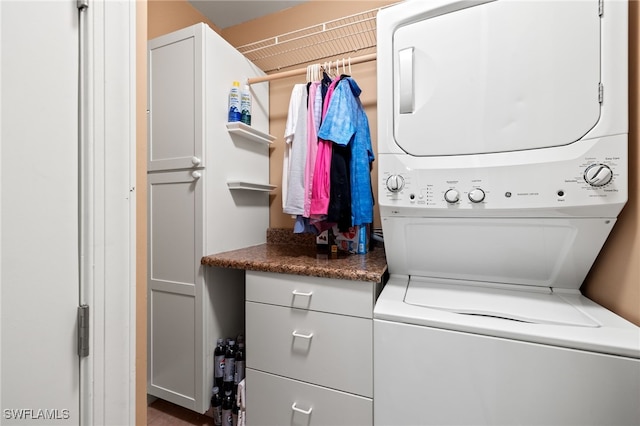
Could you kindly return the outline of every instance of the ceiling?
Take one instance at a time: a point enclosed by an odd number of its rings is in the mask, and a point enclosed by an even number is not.
[[[211,21],[214,25],[220,29],[226,28],[298,5],[309,0],[283,0],[279,1],[273,0],[188,0],[190,4]]]

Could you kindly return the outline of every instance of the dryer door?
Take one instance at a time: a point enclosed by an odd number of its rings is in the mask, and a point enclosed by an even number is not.
[[[394,70],[394,133],[397,144],[406,152],[415,156],[458,155],[524,150],[569,144],[581,138],[597,123],[600,113],[599,93],[600,71],[600,20],[597,0],[581,1],[521,1],[499,0],[443,14],[401,26],[393,34]]]

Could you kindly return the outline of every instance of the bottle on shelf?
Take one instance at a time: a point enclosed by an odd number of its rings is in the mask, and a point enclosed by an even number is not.
[[[229,92],[228,99],[228,122],[237,122],[241,120],[240,89],[240,84],[238,81],[234,81],[232,86]]]
[[[233,410],[234,401],[233,394],[231,390],[225,390],[225,395],[222,402],[222,426],[233,426],[233,414],[232,410]]]
[[[244,379],[245,375],[245,346],[244,342],[239,342],[237,350],[235,356],[235,364],[234,387],[234,392],[237,392],[237,387],[240,382]]]
[[[214,351],[214,381],[215,385],[221,390],[223,389],[224,375],[225,359],[225,355],[226,349],[224,343],[224,339],[218,337],[216,347]]]
[[[222,398],[220,394],[220,389],[215,385],[212,390],[211,404],[212,408],[214,426],[222,426]]]
[[[233,390],[234,381],[235,377],[235,373],[236,349],[234,340],[230,340],[225,355],[225,361],[224,376],[223,387],[225,391],[229,390]]]
[[[240,100],[241,122],[245,124],[250,126],[251,124],[252,97],[248,83],[245,83],[240,95]]]
[[[232,426],[238,426],[238,421],[239,407],[237,403],[235,402],[234,401],[232,408]]]

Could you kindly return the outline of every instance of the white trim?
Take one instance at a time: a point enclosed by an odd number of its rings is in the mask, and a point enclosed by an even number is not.
[[[79,298],[79,305],[84,304],[89,305],[89,356],[79,359],[80,377],[80,424],[92,425],[93,412],[94,390],[92,385],[95,379],[93,374],[95,357],[94,352],[97,348],[95,331],[96,317],[96,306],[93,295],[94,287],[94,231],[93,226],[95,210],[93,200],[94,193],[93,166],[94,162],[93,153],[94,138],[92,137],[94,108],[93,85],[95,78],[93,58],[90,54],[93,48],[93,35],[95,30],[93,20],[94,10],[87,9],[79,12],[79,19],[78,23],[80,40],[79,75],[79,83],[80,91],[78,124],[79,128],[79,166],[78,175],[80,180],[79,197],[79,219],[80,223],[79,236],[80,257],[79,262],[80,271]]]
[[[135,55],[136,49],[135,0],[91,0],[88,10],[89,54],[89,135],[94,145],[91,168],[93,176],[92,225],[89,231],[94,234],[93,257],[89,262],[94,276],[89,288],[83,285],[81,301],[90,305],[91,314],[90,329],[91,341],[90,356],[81,362],[81,400],[85,398],[81,412],[81,424],[95,425],[118,424],[135,424],[135,201]]]
[[[136,202],[137,170],[137,131],[136,126],[137,118],[136,114],[137,98],[137,49],[137,6],[136,1],[129,1],[129,8],[129,103],[130,107],[129,116],[130,120],[129,133],[129,170],[130,176],[129,197],[129,221],[130,225],[129,242],[129,365],[128,373],[129,395],[129,425],[135,425],[136,417],[136,376],[137,308],[136,288],[137,282],[136,267],[137,263],[136,232],[137,227],[136,216],[137,206]]]
[[[2,229],[2,198],[1,194],[2,190],[2,184],[1,161],[0,163],[0,241],[2,241],[3,230]],[[2,46],[2,31],[0,31],[0,95],[2,92],[2,56],[1,52]],[[0,160],[2,157],[2,124],[2,102],[0,102]],[[2,253],[2,244],[0,244],[0,290],[2,285]],[[3,352],[2,347],[2,339],[0,336],[0,379],[2,376],[2,356]],[[2,22],[2,6],[0,3],[0,27]],[[3,401],[2,396],[2,386],[0,386],[0,401]],[[0,301],[0,318],[2,318],[2,304]]]

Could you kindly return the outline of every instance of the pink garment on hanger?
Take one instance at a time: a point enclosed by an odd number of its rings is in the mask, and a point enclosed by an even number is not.
[[[308,218],[310,217],[311,203],[311,196],[312,192],[316,158],[318,146],[317,132],[319,125],[316,121],[314,112],[316,107],[314,102],[320,82],[312,82],[309,87],[307,119],[307,145],[308,145],[306,162],[305,167],[305,189],[304,212],[303,216]]]
[[[332,151],[332,142],[322,139],[318,139],[318,143],[313,180],[311,199],[310,215],[315,217],[327,215],[330,198],[330,175]],[[327,90],[322,110],[322,118],[324,118],[333,93],[336,86],[340,80],[339,77],[332,81]]]

